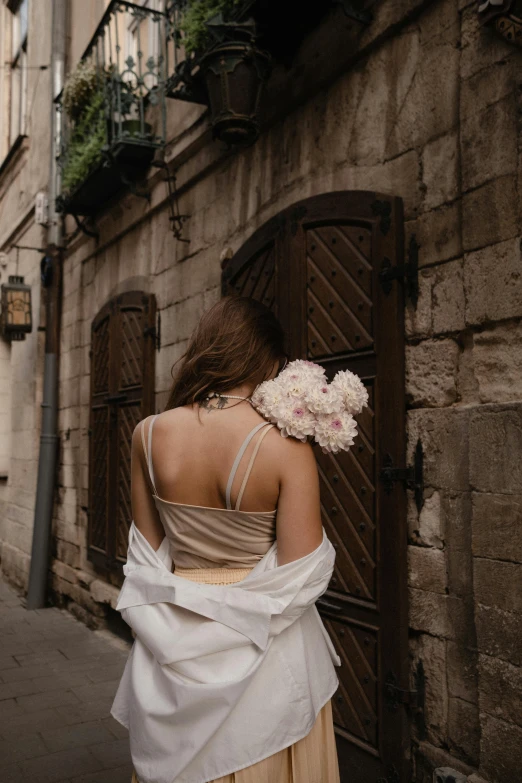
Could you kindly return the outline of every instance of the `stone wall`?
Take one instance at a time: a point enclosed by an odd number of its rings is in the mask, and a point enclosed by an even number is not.
[[[107,299],[124,290],[141,289],[155,293],[162,318],[162,347],[156,358],[157,409],[162,410],[170,383],[170,370],[203,311],[219,297],[220,255],[225,249],[237,250],[258,226],[285,207],[305,197],[334,190],[375,189],[404,198],[407,238],[414,233],[420,245],[420,296],[417,308],[407,305],[407,387],[410,454],[420,437],[426,460],[425,504],[419,516],[412,500],[408,518],[412,672],[420,659],[426,671],[425,733],[414,729],[415,773],[417,783],[430,783],[434,766],[450,766],[493,783],[518,782],[522,735],[519,613],[521,600],[522,392],[522,269],[520,256],[519,93],[516,75],[522,65],[522,53],[486,30],[479,30],[475,2],[402,0],[375,4],[376,21],[358,38],[359,58],[327,83],[301,78],[300,64],[284,78],[295,87],[286,111],[279,107],[254,147],[232,155],[210,140],[207,116],[199,106],[169,102],[167,160],[176,166],[182,213],[190,215],[184,231],[189,243],[176,243],[169,229],[165,182],[157,171],[150,174],[151,204],[127,194],[98,218],[99,241],[77,235],[69,244],[65,259],[60,381],[61,456],[54,528],[53,591],[71,610],[93,625],[104,622],[107,606],[114,606],[118,590],[101,579],[87,559],[89,351],[91,321]],[[12,538],[14,526],[0,533],[8,552],[19,553],[18,568],[8,572],[20,581],[26,578],[30,514],[18,522],[21,539]],[[266,103],[276,107],[285,94],[283,76],[277,73]],[[34,456],[23,462],[23,471],[35,482]],[[71,51],[82,51],[79,43],[73,18]]]
[[[49,163],[50,69],[40,70],[40,66],[48,66],[50,62],[50,37],[51,0],[31,3],[28,30],[27,113],[26,138],[6,164],[3,156],[0,162],[0,253],[4,254],[5,266],[0,264],[0,283],[6,283],[9,275],[22,275],[32,287],[33,317],[33,332],[22,342],[10,343],[0,338],[0,559],[2,570],[13,582],[22,587],[27,585],[32,536],[41,409],[41,387],[43,363],[44,334],[38,328],[45,328],[39,282],[41,253],[33,250],[17,249],[15,245],[37,248],[45,246],[45,229],[34,224],[34,202],[36,193],[48,187]],[[5,131],[8,114],[7,69],[3,66],[11,60],[10,50],[6,49],[8,38],[8,11],[4,3],[0,7],[0,79],[4,85],[0,96],[2,117],[0,155],[7,154]]]

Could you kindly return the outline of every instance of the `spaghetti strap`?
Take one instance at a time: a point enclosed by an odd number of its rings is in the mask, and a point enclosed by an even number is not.
[[[242,482],[235,506],[235,510],[240,510],[240,506],[244,491],[253,466],[254,462],[263,439],[271,428],[272,428],[276,425],[271,424],[266,427],[257,440],[254,450],[252,454],[245,474]]]
[[[231,500],[231,491],[233,482],[240,462],[248,445],[256,433],[263,427],[269,426],[270,422],[263,421],[251,430],[246,437],[236,457],[231,470],[226,489],[226,509],[232,509]]]
[[[149,425],[148,436],[148,448],[146,448],[144,432],[145,420],[141,423],[141,435],[143,448],[147,462],[150,480],[154,491],[154,494],[157,495],[157,491],[155,486],[153,469],[151,448],[152,440],[152,433],[153,425],[157,415],[153,415]]]

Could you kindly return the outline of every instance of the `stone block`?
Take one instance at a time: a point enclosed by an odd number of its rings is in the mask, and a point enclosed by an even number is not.
[[[514,48],[508,56],[498,60],[488,67],[482,69],[461,81],[460,110],[463,117],[478,113],[507,96],[514,93],[516,89],[516,77],[518,61]]]
[[[405,330],[406,336],[410,338],[427,337],[431,335],[432,331],[432,292],[434,277],[434,270],[428,268],[420,270],[419,277],[419,294],[416,308],[412,305],[411,301],[407,300],[405,310]]]
[[[471,519],[472,515],[471,498],[469,492],[445,492],[442,497],[441,510],[442,528],[447,554],[448,583],[451,596],[457,596],[468,602],[473,592],[473,582],[471,548]]]
[[[406,238],[406,247],[413,233],[419,245],[419,267],[431,266],[462,256],[461,213],[461,203],[457,201],[450,204],[443,205],[422,214],[416,220],[405,222]]]
[[[457,394],[456,385],[459,351],[458,345],[452,340],[425,340],[413,346],[406,346],[406,391],[408,402],[411,406],[420,407],[442,407],[450,405],[456,401]]]
[[[396,70],[388,70],[393,63],[384,63],[385,70],[381,78],[388,84],[392,73],[401,72],[401,59],[408,53],[409,67],[407,75],[402,80],[403,100],[397,96],[396,116],[389,132],[387,148],[387,158],[405,150],[425,143],[446,133],[456,126],[458,119],[458,97],[459,29],[456,9],[445,3],[445,27],[436,34],[423,35],[422,40],[415,41],[412,28],[408,28],[396,44],[397,54]],[[445,79],[440,78],[440,62],[445,62]],[[425,31],[429,25],[427,17],[423,22]]]
[[[446,641],[426,634],[422,634],[410,641],[410,649],[412,661],[412,670],[416,671],[418,662],[421,661],[425,677],[425,703],[424,716],[427,732],[427,738],[436,745],[444,742],[447,735],[447,710],[448,706],[446,656]]]
[[[474,581],[475,597],[477,601],[485,606],[490,606],[510,612],[522,613],[522,564],[511,563],[495,560],[479,558],[474,558]]]
[[[479,711],[477,706],[458,698],[450,697],[448,707],[448,738],[449,746],[460,758],[474,766],[478,765],[480,754],[480,730]]]
[[[522,494],[472,493],[473,510],[472,523],[472,550],[474,555],[480,557],[487,557],[522,562]]]
[[[449,632],[448,605],[447,596],[439,593],[435,593],[415,588],[409,588],[409,611],[410,627],[416,631],[422,631],[431,635],[444,638],[448,638]]]
[[[108,584],[102,580],[96,579],[90,584],[90,589],[92,597],[96,602],[109,604],[114,610],[116,607],[120,590],[112,585]]]
[[[52,564],[52,571],[58,575],[62,579],[75,585],[78,581],[78,572],[73,568],[65,563],[55,560]]]
[[[479,112],[468,115],[461,121],[461,145],[462,189],[466,191],[478,187],[489,180],[516,173],[517,166],[516,123],[516,106],[514,96],[509,95]]]
[[[521,768],[522,731],[518,726],[503,721],[486,714],[481,714],[481,755],[479,772],[494,783],[519,783]]]
[[[471,414],[469,439],[470,453],[470,482],[473,489],[484,492],[499,493],[522,493],[522,406],[476,410]]]
[[[189,338],[196,327],[202,315],[205,311],[205,302],[203,293],[202,293],[178,303],[162,311],[162,348],[165,348],[169,345],[174,344]]]
[[[436,768],[443,767],[450,767],[455,769],[465,775],[469,775],[473,772],[473,768],[451,754],[446,748],[433,746],[429,741],[421,741],[416,748],[413,749],[416,769],[415,783],[433,783],[433,773]]]
[[[522,635],[520,631],[520,616],[515,613],[477,604],[475,611],[475,615],[478,647],[480,652],[511,663],[516,666],[522,666]]]
[[[80,568],[81,564],[80,559],[80,548],[77,546],[66,541],[58,539],[56,543],[56,559],[73,568]]]
[[[460,72],[462,79],[467,79],[478,72],[489,68],[494,64],[513,56],[512,44],[491,30],[480,26],[476,4],[465,3],[462,15],[461,32],[461,49]]]
[[[447,585],[446,564],[445,552],[439,549],[414,546],[408,546],[408,561],[409,583],[411,587],[417,588],[432,592],[444,594]]]
[[[509,663],[487,655],[479,655],[480,706],[481,712],[489,714],[496,718],[513,723],[522,728],[522,669]]]
[[[474,374],[478,383],[480,402],[508,402],[522,400],[522,323],[512,323],[499,324],[498,326],[478,332],[474,336],[473,352]]]
[[[478,656],[476,649],[476,645],[469,647],[464,646],[460,641],[456,642],[452,640],[448,640],[447,645],[447,678],[448,692],[452,696],[474,704],[478,704],[478,672],[477,668]]]
[[[458,140],[456,130],[452,131],[428,143],[425,147],[422,154],[422,162],[423,182],[426,188],[424,203],[424,207],[427,211],[447,202],[453,201],[458,196]]]
[[[483,186],[462,195],[462,238],[464,251],[470,251],[507,240],[518,235],[520,230],[519,226],[517,181],[515,173],[486,182]]]
[[[441,523],[441,497],[439,492],[427,489],[425,492],[424,504],[419,515],[414,502],[410,503],[408,511],[409,523],[409,534],[411,542],[419,546],[434,547],[438,549],[442,549],[444,545],[443,534]]]
[[[458,490],[467,491],[469,487],[468,452],[469,411],[461,409],[454,408],[450,409],[435,409],[413,410],[408,413],[408,459],[411,464],[417,440],[420,439],[424,452],[424,478],[426,486],[438,489]]]
[[[441,334],[462,330],[465,324],[465,305],[463,275],[463,260],[459,259],[440,265],[434,269],[432,292],[432,325],[434,334]]]

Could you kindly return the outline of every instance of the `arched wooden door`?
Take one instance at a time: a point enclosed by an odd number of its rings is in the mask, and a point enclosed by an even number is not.
[[[132,516],[130,502],[130,464],[132,432],[140,420],[154,411],[154,361],[155,357],[154,330],[156,309],[154,296],[139,291],[122,293],[105,304],[93,321],[91,333],[91,384],[89,482],[89,508],[88,549],[89,559],[108,575],[121,576],[121,567],[126,558],[128,533]]]
[[[336,569],[327,593],[317,604],[341,658],[340,686],[333,700],[342,779],[343,783],[406,783],[409,779],[407,757],[409,730],[406,712],[400,704],[400,688],[408,689],[408,650],[406,497],[404,488],[397,483],[388,495],[378,477],[386,454],[398,468],[405,465],[405,419],[403,291],[401,282],[382,286],[380,270],[403,262],[403,219],[401,199],[368,192],[336,192],[303,200],[273,218],[252,236],[223,270],[222,291],[255,297],[274,309],[285,327],[291,358],[309,358],[323,365],[331,378],[340,369],[354,370],[368,387],[370,405],[359,418],[359,436],[351,452],[329,456],[316,449],[321,482],[323,523],[337,551]]]

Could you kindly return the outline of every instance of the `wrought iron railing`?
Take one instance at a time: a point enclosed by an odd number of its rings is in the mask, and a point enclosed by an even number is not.
[[[111,1],[79,64],[66,80],[64,89],[57,101],[59,140],[59,206],[63,211],[81,215],[91,214],[124,185],[132,185],[150,164],[156,149],[164,145],[166,130],[165,86],[168,69],[166,15],[161,9],[163,0],[149,0],[144,6],[122,0]]]

